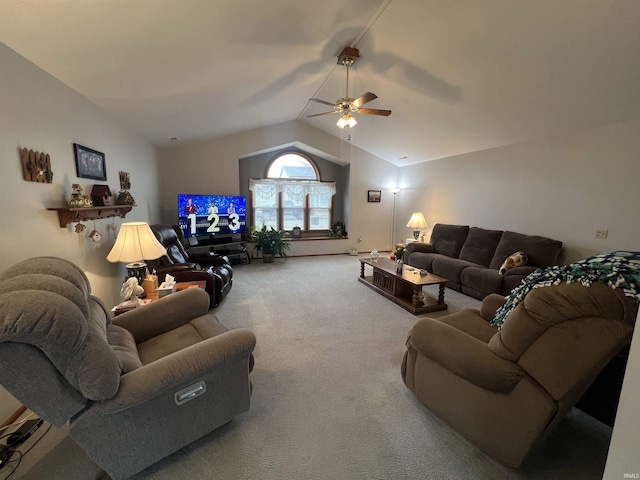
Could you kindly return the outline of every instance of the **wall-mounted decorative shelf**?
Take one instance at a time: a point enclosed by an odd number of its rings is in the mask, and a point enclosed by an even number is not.
[[[83,207],[76,207],[72,208],[68,207],[51,208],[47,208],[47,210],[58,212],[60,227],[64,228],[70,223],[112,217],[118,217],[123,218],[132,210],[133,206],[131,205],[115,205],[111,206]]]

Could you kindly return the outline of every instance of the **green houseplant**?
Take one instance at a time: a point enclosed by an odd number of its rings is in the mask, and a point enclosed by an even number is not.
[[[271,263],[275,255],[286,258],[287,256],[286,252],[290,249],[290,244],[288,240],[289,234],[288,232],[270,227],[263,223],[262,227],[259,230],[254,228],[251,235],[251,240],[256,243],[254,249],[262,251],[263,262],[267,263]]]

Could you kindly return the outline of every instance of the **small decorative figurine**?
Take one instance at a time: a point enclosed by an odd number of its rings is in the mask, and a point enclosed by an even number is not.
[[[71,197],[69,201],[69,207],[91,207],[93,204],[92,200],[87,196],[82,195],[83,188],[78,184],[72,184],[72,190]]]
[[[91,231],[88,236],[94,242],[100,242],[101,238],[102,238],[102,234],[98,231],[94,229],[94,230]]]

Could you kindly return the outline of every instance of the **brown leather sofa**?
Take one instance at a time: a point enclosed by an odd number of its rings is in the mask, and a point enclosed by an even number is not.
[[[156,260],[146,261],[150,271],[155,271],[161,282],[167,273],[171,275],[179,282],[194,281],[206,281],[206,290],[210,297],[210,306],[213,307],[219,304],[231,289],[233,280],[233,271],[228,257],[211,252],[188,254],[184,246],[182,233],[179,227],[163,224],[155,224],[150,227],[157,239],[167,250],[166,255]]]
[[[562,242],[539,236],[527,235],[508,231],[494,230],[458,225],[436,224],[433,228],[430,243],[413,242],[406,246],[405,263],[414,267],[422,269],[449,280],[447,286],[480,300],[492,293],[507,295],[528,275],[538,268],[555,265],[562,249]],[[528,256],[527,265],[510,269],[503,274],[499,273],[499,268],[508,256],[523,250]]]
[[[505,298],[496,294],[484,298],[479,310],[468,309],[436,319],[423,317],[412,327],[407,340],[407,350],[402,363],[402,376],[407,387],[415,393],[419,401],[490,456],[510,467],[518,467],[537,442],[553,429],[581,397],[613,356],[631,341],[638,305],[620,290],[598,282],[587,287],[577,282],[569,284],[564,283],[531,290],[517,307],[507,315],[500,331],[490,323],[498,307],[504,304]]]

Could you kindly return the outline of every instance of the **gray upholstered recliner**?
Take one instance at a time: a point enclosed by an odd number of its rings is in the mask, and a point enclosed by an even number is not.
[[[88,279],[78,267],[65,260],[52,257],[40,257],[23,261],[5,271],[0,277],[0,383],[19,400],[41,417],[58,427],[70,421],[69,434],[91,459],[115,479],[128,477],[226,423],[249,408],[251,389],[249,379],[255,335],[245,329],[228,330],[209,314],[209,297],[203,289],[186,289],[112,319],[101,301],[91,295]]]
[[[564,283],[533,289],[515,309],[509,313],[501,330],[490,323],[499,307],[505,304],[505,298],[496,294],[489,295],[483,301],[480,309],[466,309],[437,319],[425,318],[418,320],[409,333],[402,369],[404,382],[423,404],[492,457],[511,467],[518,467],[536,443],[551,431],[581,397],[613,356],[630,341],[639,306],[619,288],[614,289],[602,283],[594,283],[589,288],[576,281],[570,284]]]

